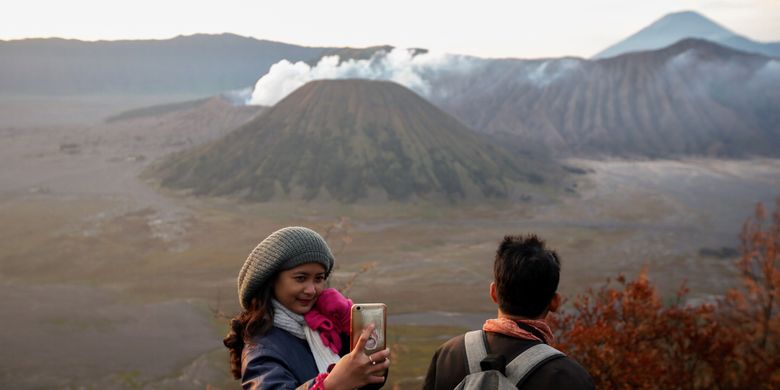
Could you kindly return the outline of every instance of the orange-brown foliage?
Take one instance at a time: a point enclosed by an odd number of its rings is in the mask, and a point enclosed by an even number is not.
[[[633,281],[619,275],[616,284],[609,281],[598,290],[591,290],[573,299],[572,309],[548,318],[558,335],[558,347],[577,360],[590,372],[599,389],[705,389],[780,388],[780,265],[777,258],[777,248],[780,241],[780,197],[777,206],[769,226],[762,204],[757,206],[755,215],[744,224],[742,234],[742,254],[737,264],[743,280],[742,287],[725,292],[723,297],[713,302],[693,304],[686,303],[687,289],[683,285],[673,302],[664,304],[644,271]]]

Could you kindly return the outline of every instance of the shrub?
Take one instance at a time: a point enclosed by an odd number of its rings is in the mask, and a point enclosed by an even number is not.
[[[598,389],[703,389],[780,388],[780,275],[780,265],[777,258],[777,247],[780,240],[780,197],[769,224],[762,204],[757,205],[755,215],[746,221],[741,233],[742,248],[737,265],[742,281],[741,287],[727,291],[721,298],[706,303],[686,304],[688,291],[683,284],[672,303],[663,304],[655,288],[644,270],[632,281],[620,275],[613,284],[609,279],[603,287],[576,296],[570,309],[548,318],[556,332],[559,348],[581,363],[593,377]]]

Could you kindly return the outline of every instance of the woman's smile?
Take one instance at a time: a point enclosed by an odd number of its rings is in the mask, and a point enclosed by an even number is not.
[[[274,286],[274,296],[284,306],[295,313],[303,315],[310,311],[326,284],[325,273],[325,267],[318,263],[306,263],[290,269],[280,272]]]

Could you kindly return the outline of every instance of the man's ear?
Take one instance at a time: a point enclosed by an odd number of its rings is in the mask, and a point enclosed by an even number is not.
[[[490,290],[490,296],[493,302],[497,304],[498,304],[497,295],[496,285],[495,282],[491,282],[489,292]]]
[[[558,309],[561,303],[561,298],[560,294],[556,292],[553,297],[548,307],[549,312],[556,312]]]

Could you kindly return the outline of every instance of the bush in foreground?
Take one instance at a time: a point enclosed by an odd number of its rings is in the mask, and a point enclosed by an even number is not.
[[[762,204],[757,205],[755,215],[745,222],[741,236],[741,253],[737,263],[742,282],[739,288],[726,291],[721,298],[709,303],[686,304],[687,288],[681,287],[672,303],[664,304],[645,271],[632,281],[620,275],[613,284],[609,279],[603,287],[579,295],[573,300],[572,309],[549,318],[557,334],[558,347],[577,360],[591,373],[599,389],[780,389],[780,267],[778,263],[777,248],[780,241],[780,198],[778,198],[775,212],[768,218]]]

